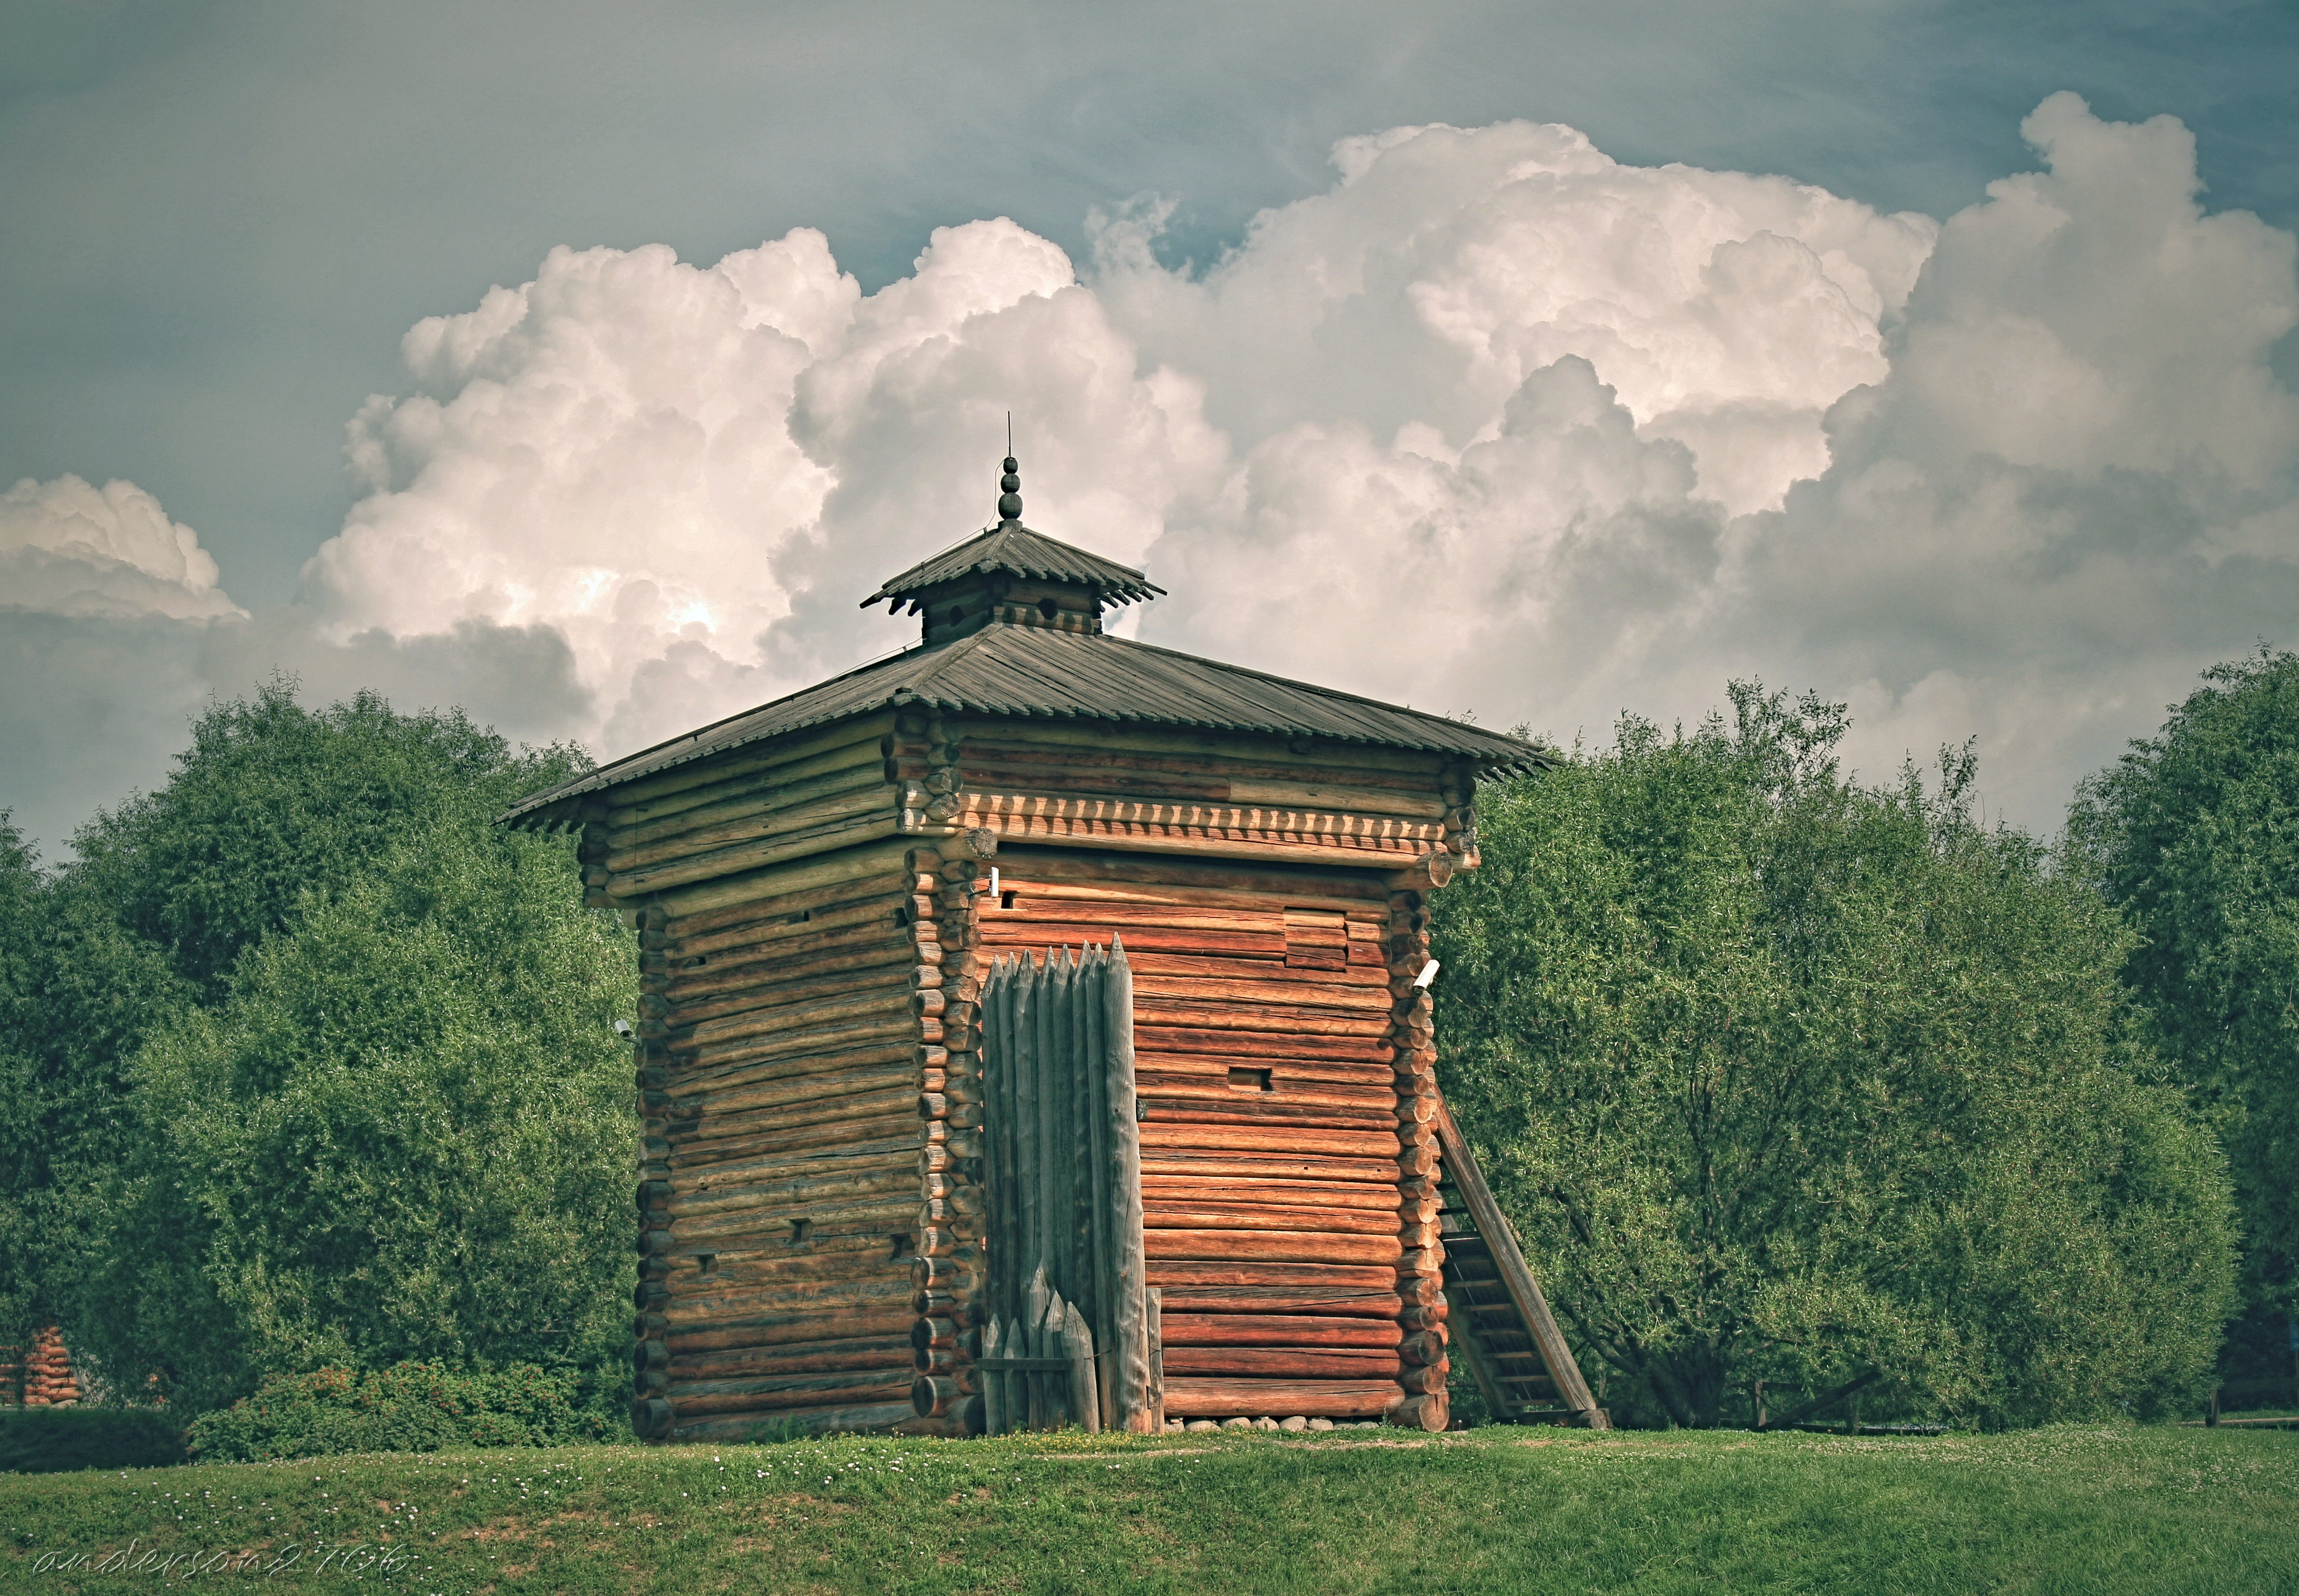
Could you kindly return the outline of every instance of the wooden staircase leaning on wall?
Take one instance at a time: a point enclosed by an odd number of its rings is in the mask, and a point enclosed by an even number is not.
[[[1609,1416],[1598,1404],[1553,1317],[1508,1223],[1498,1209],[1448,1109],[1440,1104],[1436,1117],[1440,1151],[1444,1289],[1450,1310],[1448,1321],[1453,1346],[1462,1354],[1495,1422],[1564,1424],[1609,1430]]]

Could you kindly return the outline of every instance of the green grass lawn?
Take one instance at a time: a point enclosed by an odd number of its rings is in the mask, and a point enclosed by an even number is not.
[[[1025,1437],[961,1443],[846,1439],[735,1448],[580,1447],[0,1477],[5,1587],[62,1592],[164,1589],[181,1582],[440,1592],[1106,1591],[1366,1592],[1486,1591],[2299,1592],[2299,1433],[2065,1426],[2012,1435],[1904,1439],[1723,1434],[1620,1435],[1500,1428],[1432,1437],[1350,1429],[1322,1436]],[[205,1554],[167,1571],[88,1572],[99,1558],[132,1547],[137,1555]]]

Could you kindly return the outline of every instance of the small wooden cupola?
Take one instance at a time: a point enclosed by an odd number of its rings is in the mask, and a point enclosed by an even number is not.
[[[1141,573],[1039,533],[1023,525],[1017,459],[1004,459],[999,523],[893,577],[861,603],[865,608],[887,600],[892,613],[908,609],[923,616],[924,641],[930,646],[953,641],[995,622],[1099,635],[1105,609],[1163,595]]]

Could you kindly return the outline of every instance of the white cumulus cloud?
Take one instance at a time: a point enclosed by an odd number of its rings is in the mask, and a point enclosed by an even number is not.
[[[1164,203],[1146,196],[1096,219],[1088,266],[1004,219],[938,229],[909,276],[866,295],[811,229],[697,266],[660,247],[552,251],[530,281],[409,331],[404,391],[371,399],[348,428],[358,503],[306,566],[299,605],[242,624],[195,539],[129,484],[27,484],[0,501],[0,572],[19,610],[47,624],[199,627],[208,641],[176,674],[237,690],[281,659],[321,691],[367,682],[423,703],[457,698],[523,736],[578,735],[608,757],[799,687],[913,640],[915,624],[855,610],[876,583],[987,520],[1010,409],[1032,525],[1150,570],[1173,594],[1129,622],[1149,639],[1428,708],[1601,740],[1620,710],[1697,717],[1735,674],[1849,699],[1860,723],[1852,755],[1871,776],[1977,732],[1992,805],[2048,828],[2074,779],[2151,726],[2202,665],[2290,633],[2299,605],[2299,409],[2268,362],[2299,316],[2293,236],[2200,204],[2194,140],[2176,120],[2112,124],[2062,94],[2023,124],[2042,164],[1940,224],[1773,177],[1617,163],[1561,126],[1411,127],[1341,143],[1327,189],[1261,215],[1232,252],[1199,269],[1159,264]]]
[[[243,616],[243,612],[219,586],[220,569],[191,528],[171,521],[154,497],[131,483],[115,480],[98,489],[75,475],[46,481],[22,479],[0,496],[0,608],[70,617],[130,619],[156,616],[176,620],[209,620]]]

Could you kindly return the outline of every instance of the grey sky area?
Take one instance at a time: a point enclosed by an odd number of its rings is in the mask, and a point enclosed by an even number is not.
[[[249,624],[229,642],[155,642],[153,628],[211,623],[197,593],[109,634],[68,605],[0,640],[0,724],[20,734],[0,794],[54,855],[73,817],[157,777],[188,708],[283,663],[328,688],[353,684],[365,655],[270,643],[298,605],[334,616],[335,638],[439,635],[382,672],[398,690],[464,699],[523,733],[636,737],[656,729],[561,658],[569,647],[510,611],[441,616],[434,627],[345,598],[355,561],[313,585],[299,573],[376,484],[346,475],[346,429],[369,395],[411,393],[401,339],[424,318],[469,313],[493,286],[529,283],[553,247],[667,245],[697,266],[811,227],[866,296],[908,277],[934,229],[1008,216],[1089,273],[1144,374],[1160,360],[1204,378],[1225,463],[1183,456],[1123,555],[1212,575],[1268,529],[1223,521],[1221,482],[1275,480],[1282,460],[1254,451],[1311,410],[1258,387],[1248,407],[1220,372],[1219,304],[1175,310],[1164,300],[1247,241],[1250,219],[1332,189],[1335,141],[1412,124],[1567,123],[1617,163],[1779,175],[1874,209],[1947,220],[2039,160],[2021,120],[2064,89],[2109,125],[2176,116],[2192,135],[2209,211],[2249,210],[2275,230],[2299,223],[2299,11],[2283,4],[18,4],[0,8],[0,480],[131,482],[195,536]],[[2215,555],[2269,561],[2273,580],[2236,583],[2265,608],[2199,621],[2228,579],[2184,600],[2162,676],[2133,680],[2005,804],[2046,825],[2073,767],[2145,730],[2212,651],[2279,630],[2290,454],[2271,431],[2216,509],[2172,494]],[[1631,564],[1589,593],[1679,581],[1678,559],[1726,560],[1767,515],[1783,543],[1864,516],[1871,500],[1817,483],[1807,495],[1650,513],[1651,583]],[[1469,659],[1423,678],[1433,706],[1592,732],[1646,688],[1655,714],[1676,712],[1689,687],[1650,668],[1581,683],[1553,717],[1531,688],[1488,691]],[[1914,703],[1926,667],[1886,668],[1824,643],[1771,652],[1767,626],[1742,617],[1718,629],[1698,667],[1843,673],[1822,690]],[[855,654],[815,626],[802,597],[776,641],[690,692],[694,709]],[[1600,356],[1558,343],[1541,358],[1588,354],[1650,444],[1681,438],[1716,495],[1725,420],[1653,421]],[[1132,280],[1087,224],[1148,194],[1172,203],[1162,230],[1142,229]],[[63,724],[49,671],[107,657],[152,694],[93,696]],[[1518,433],[1429,407],[1449,471],[1484,470],[1458,451]],[[1981,442],[1972,457],[2080,474],[2089,455]],[[802,385],[793,434],[822,462],[839,426]],[[2276,331],[2228,358],[2292,378],[2295,340]],[[2002,668],[2039,694],[2082,666],[2024,653]],[[1558,367],[1508,403],[1597,404]],[[1887,387],[1895,440],[1954,431]],[[1049,444],[1053,503],[1097,504],[1086,482]],[[1988,695],[1968,683],[1908,723],[1917,739]],[[1207,610],[1173,624],[1172,640],[1223,652]],[[870,499],[848,475],[809,538]],[[1541,657],[1495,644],[1495,669],[1532,670]],[[871,533],[852,532],[856,574],[883,555]],[[1252,663],[1317,674],[1317,649]],[[1954,632],[1971,608],[1895,621]],[[1985,238],[1955,258],[1995,283]],[[1861,419],[1830,412],[1838,459]],[[899,492],[874,501],[881,517],[923,513]],[[1813,417],[1857,381],[1857,372],[1811,402]],[[878,457],[860,447],[837,457],[845,474]]]
[[[800,225],[819,227],[867,291],[904,272],[933,227],[1005,214],[1080,255],[1086,211],[1150,190],[1179,201],[1166,256],[1214,259],[1257,211],[1324,186],[1334,139],[1404,123],[1524,119],[1577,126],[1614,159],[1784,174],[1889,210],[1946,216],[2023,161],[2015,124],[2046,93],[2073,87],[2106,117],[2180,116],[2205,145],[2212,200],[2288,226],[2299,200],[2299,28],[2288,5],[1990,4],[1010,5],[31,4],[0,11],[0,477],[129,477],[200,532],[243,603],[278,600],[346,508],[341,429],[367,393],[397,387],[399,336],[420,317],[468,308],[490,285],[522,282],[551,245],[667,244],[701,262]]]

